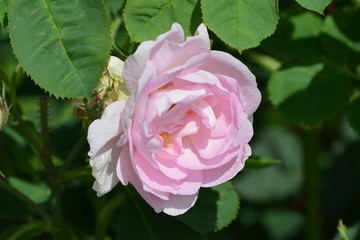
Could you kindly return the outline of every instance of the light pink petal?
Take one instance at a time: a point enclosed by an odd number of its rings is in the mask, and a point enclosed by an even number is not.
[[[212,169],[204,170],[203,172],[204,176],[203,187],[210,187],[218,185],[223,183],[231,179],[240,171],[241,171],[244,166],[244,163],[247,158],[251,155],[251,150],[248,144],[243,144],[243,146],[237,157],[234,158],[226,164],[222,166]]]
[[[96,156],[91,157],[90,161],[90,165],[92,168],[92,174],[95,179],[93,186],[93,190],[97,191],[97,196],[99,197],[105,194],[111,190],[119,181],[116,174],[116,166],[119,156],[121,149],[122,148],[116,147],[116,139],[112,139],[114,140],[109,141],[98,151]]]
[[[171,30],[161,35],[159,35],[155,41],[146,41],[139,45],[135,53],[127,58],[124,68],[123,73],[123,78],[129,91],[131,92],[135,91],[138,87],[139,80],[143,74],[150,57],[150,53],[154,47],[162,44],[165,40],[177,43],[182,43],[184,40],[184,34],[182,29],[180,25],[175,23],[173,25]]]
[[[135,152],[133,160],[134,160],[134,166],[138,175],[142,182],[151,188],[163,192],[168,192],[174,194],[190,195],[196,193],[199,189],[202,183],[202,176],[201,172],[193,171],[189,172],[188,176],[178,181],[168,177],[165,175],[158,169],[153,168],[145,158],[137,152]]]
[[[198,195],[198,193],[196,193],[192,195],[175,195],[171,194],[169,198],[169,200],[164,200],[153,197],[152,196],[150,197],[152,202],[165,213],[172,216],[176,216],[184,213],[190,209],[195,203],[197,199]]]
[[[185,44],[178,44],[177,42],[165,41],[159,44],[152,49],[150,56],[151,61],[155,63],[157,70],[158,74],[169,70],[178,66],[183,66],[190,63],[188,61],[194,57],[201,55],[203,59],[191,60],[199,64],[204,61],[210,54],[210,43],[206,27],[204,25],[200,25],[196,33],[193,37],[187,37]]]
[[[249,115],[253,114],[259,105],[261,100],[261,95],[259,90],[258,90],[254,75],[252,74],[246,66],[237,59],[225,52],[216,51],[212,51],[210,56],[205,63],[198,67],[211,73],[215,74],[227,76],[233,78],[237,80],[240,87],[240,90],[246,105],[245,112]]]
[[[90,146],[89,156],[92,157],[96,156],[101,149],[103,147],[111,140],[115,137],[119,137],[122,133],[122,127],[120,121],[122,112],[125,106],[125,101],[121,100],[113,103],[106,108],[102,115],[101,119],[96,120],[89,126],[87,138]]]
[[[192,142],[194,147],[201,157],[202,158],[206,159],[210,159],[214,158],[219,155],[228,150],[228,149],[232,143],[233,137],[232,135],[224,137],[225,138],[210,138],[205,135],[199,133],[188,137]]]

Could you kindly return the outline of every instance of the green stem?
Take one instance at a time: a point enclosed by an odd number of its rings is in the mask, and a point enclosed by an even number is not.
[[[321,230],[320,207],[320,197],[319,193],[320,181],[319,156],[319,150],[318,133],[316,129],[309,129],[305,130],[303,138],[304,154],[304,160],[305,194],[306,216],[305,221],[306,219],[305,225],[306,231],[305,236],[307,240],[314,240],[321,239]]]
[[[0,178],[0,187],[4,188],[6,190],[16,197],[27,205],[31,210],[37,214],[50,225],[52,224],[52,222],[51,218],[46,211],[45,211],[39,206],[35,203],[29,198],[21,192],[15,188],[3,179]]]
[[[75,145],[71,150],[65,159],[63,164],[60,169],[58,173],[58,178],[60,179],[63,175],[66,170],[70,164],[75,158],[76,156],[80,151],[86,142],[86,137],[84,134],[78,141]]]
[[[48,97],[45,95],[40,97],[40,120],[41,134],[42,150],[40,154],[42,162],[44,166],[47,176],[50,188],[52,193],[51,206],[52,215],[54,219],[54,223],[57,230],[54,234],[54,238],[63,239],[62,237],[64,233],[60,230],[64,229],[62,219],[61,195],[59,187],[57,183],[57,176],[52,162],[50,150],[49,136],[48,123]]]

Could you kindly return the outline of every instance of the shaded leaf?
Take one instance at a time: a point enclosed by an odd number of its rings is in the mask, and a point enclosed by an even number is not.
[[[332,117],[343,109],[347,102],[352,92],[352,87],[350,79],[342,73],[335,70],[320,63],[307,66],[300,66],[284,69],[273,73],[269,82],[269,97],[274,106],[278,108],[284,115],[287,119],[296,123],[310,125],[317,124]]]
[[[360,97],[359,97],[356,99],[350,104],[349,109],[348,116],[348,120],[350,123],[350,124],[359,135],[360,135]]]
[[[236,188],[243,200],[261,204],[266,203],[271,203],[282,200],[297,193],[302,186],[303,174],[302,165],[303,153],[300,139],[292,132],[276,128],[269,128],[258,133],[256,139],[252,144],[252,151],[254,155],[263,156],[267,156],[271,158],[281,160],[281,163],[272,167],[241,172],[233,181]]]
[[[244,170],[247,169],[260,169],[268,167],[282,163],[281,162],[281,161],[265,157],[250,157],[250,158],[246,160]]]
[[[170,238],[173,240],[203,240],[202,236],[197,232],[189,228],[184,224],[176,219],[175,217],[169,216],[163,213],[156,213],[143,199],[139,198],[137,194],[133,188],[127,187],[127,193],[125,202],[120,207],[118,212],[113,216],[117,216],[113,221],[117,222],[115,230],[117,233],[117,239],[122,240],[120,239],[142,240],[146,239],[153,240],[167,240]]]
[[[234,187],[230,181],[225,183],[211,188],[205,188],[201,189],[198,200],[195,204],[189,211],[182,215],[178,216],[178,220],[179,219],[190,227],[198,231],[203,234],[211,231],[218,230],[222,229],[228,225],[236,218],[239,207],[240,202],[239,197],[236,192]]]
[[[190,35],[190,23],[193,11],[197,0],[160,0],[156,1],[140,0],[134,0],[130,1],[127,1],[124,10],[124,18],[127,29],[132,40],[140,42],[147,40],[154,40],[158,35],[170,30],[173,23],[176,22],[182,25],[186,35]]]
[[[45,222],[41,221],[29,221],[29,222],[19,225],[16,226],[8,230],[3,234],[0,237],[1,239],[14,240],[21,239],[25,240],[30,239],[34,239],[34,237],[38,236],[43,233],[51,231],[51,227],[46,224]]]
[[[324,11],[326,7],[330,4],[332,0],[296,0],[301,6],[310,10],[318,12],[318,13],[323,14]]]
[[[259,47],[269,53],[275,56],[287,59],[310,59],[319,58],[320,54],[320,41],[318,38],[322,30],[322,21],[320,17],[310,12],[304,12],[306,13],[285,15],[281,17],[277,28],[274,35],[264,40]]]
[[[101,76],[109,54],[111,43],[109,22],[102,2],[97,0],[82,0],[76,1],[71,4],[67,1],[56,1],[36,0],[32,1],[22,0],[9,0],[8,12],[9,24],[9,32],[14,51],[20,62],[33,79],[39,86],[57,97],[80,97],[89,95]]]
[[[260,41],[272,34],[275,31],[278,20],[277,7],[278,9],[278,0],[228,0],[224,1],[210,0],[201,0],[202,11],[205,24],[221,39],[226,43],[240,51],[259,45]]]

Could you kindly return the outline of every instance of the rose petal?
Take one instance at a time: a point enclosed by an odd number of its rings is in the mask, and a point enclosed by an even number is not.
[[[261,100],[261,95],[258,89],[256,84],[255,77],[244,64],[229,54],[225,52],[216,51],[212,51],[210,56],[205,63],[198,67],[201,69],[212,73],[231,77],[237,80],[240,87],[240,90],[245,102],[246,106],[245,112],[249,115],[253,114],[259,105]]]

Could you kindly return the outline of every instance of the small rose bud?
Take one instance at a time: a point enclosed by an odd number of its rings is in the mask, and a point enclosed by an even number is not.
[[[105,70],[97,85],[92,94],[90,99],[82,98],[73,99],[72,104],[74,108],[74,115],[81,120],[84,124],[88,124],[92,121],[99,118],[106,107],[112,103],[121,99],[123,100],[127,99],[130,94],[125,85],[125,83],[122,77],[122,73],[124,65],[124,62],[117,58],[118,57],[111,56],[109,60],[108,65]]]

